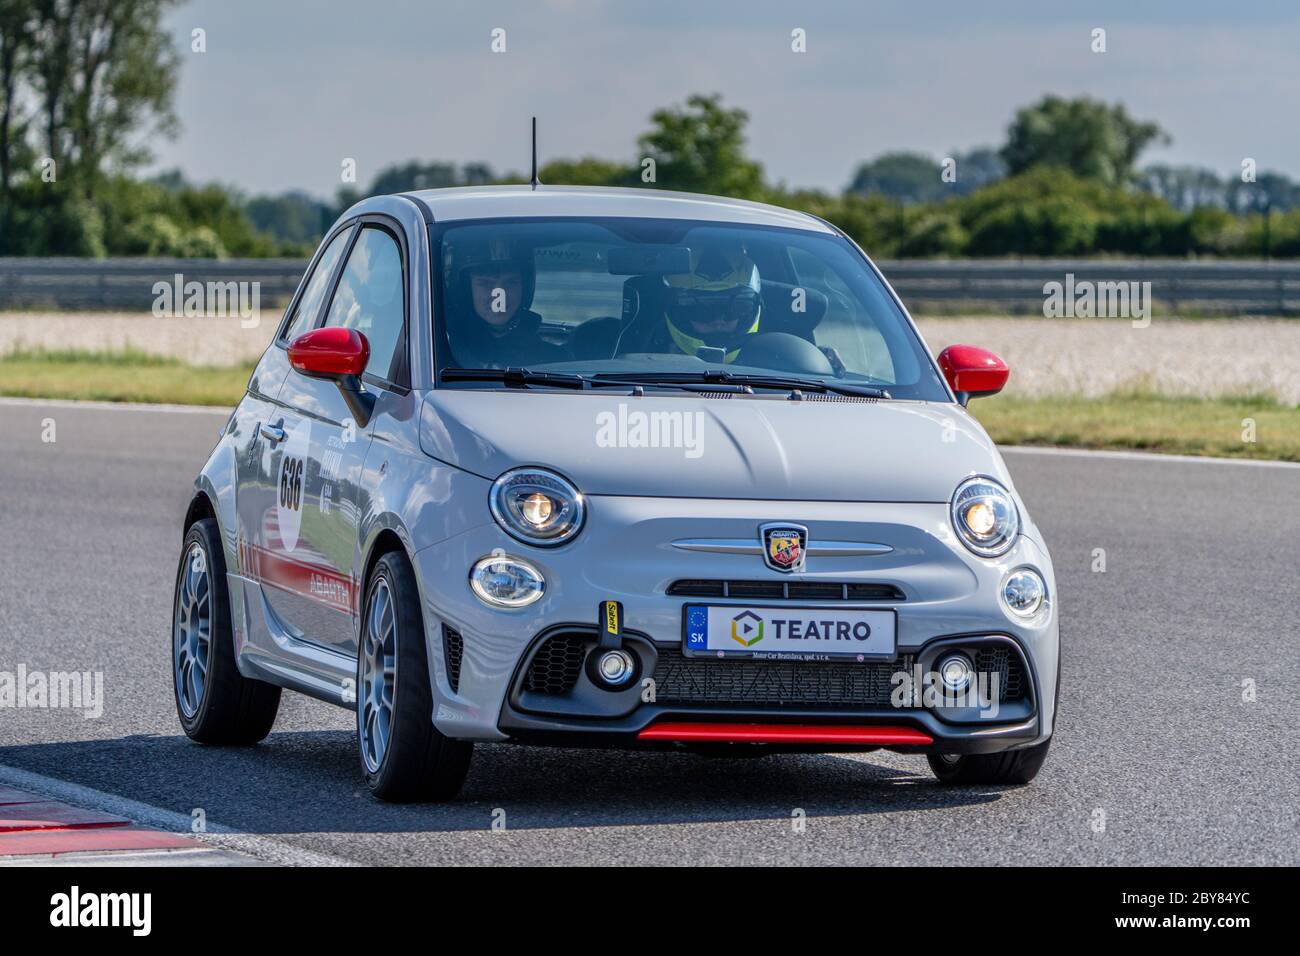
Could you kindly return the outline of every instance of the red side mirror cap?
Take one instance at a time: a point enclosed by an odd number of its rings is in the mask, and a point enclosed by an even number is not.
[[[347,376],[360,376],[365,370],[369,357],[369,346],[365,336],[354,329],[339,327],[326,327],[307,332],[295,339],[289,346],[288,355],[291,367],[304,374],[317,377],[336,378]]]
[[[961,397],[963,393],[969,397],[981,397],[995,394],[1003,389],[1009,377],[1009,368],[1003,360],[992,352],[971,345],[952,345],[942,351],[938,358],[940,368],[952,390]]]

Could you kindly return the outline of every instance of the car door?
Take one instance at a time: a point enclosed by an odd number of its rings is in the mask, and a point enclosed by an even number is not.
[[[284,412],[283,437],[277,474],[277,527],[271,549],[278,579],[267,591],[267,600],[282,625],[294,636],[345,653],[355,653],[355,616],[358,612],[360,567],[355,567],[361,470],[372,434],[369,424],[356,422],[335,381],[311,377],[290,369],[277,399]],[[399,227],[373,217],[360,222],[319,327],[339,326],[356,329],[368,339],[371,355],[362,379],[368,389],[383,390],[405,371],[406,313],[404,263]]]
[[[272,347],[267,350],[251,376],[246,396],[237,411],[232,433],[237,447],[236,489],[238,571],[255,598],[275,576],[272,546],[277,545],[281,527],[293,524],[280,499],[280,480],[287,415],[278,397],[290,369],[286,346],[293,338],[319,323],[356,228],[350,222],[329,237],[308,269],[299,291],[291,302]]]

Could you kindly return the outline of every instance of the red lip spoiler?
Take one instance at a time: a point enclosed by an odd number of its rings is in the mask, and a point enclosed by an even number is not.
[[[639,732],[638,738],[644,740],[687,742],[733,742],[809,744],[924,745],[933,744],[933,738],[925,733],[908,727],[844,725],[822,725],[665,722],[648,727]]]

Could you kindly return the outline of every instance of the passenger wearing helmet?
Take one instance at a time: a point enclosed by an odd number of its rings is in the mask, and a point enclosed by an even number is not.
[[[707,247],[691,251],[691,272],[666,276],[664,327],[656,339],[662,351],[696,355],[701,348],[722,349],[727,363],[735,360],[746,337],[758,331],[761,318],[761,282],[757,266],[741,248]]]
[[[471,368],[495,368],[524,367],[568,360],[569,356],[564,349],[540,338],[541,316],[531,310],[535,286],[535,271],[530,250],[517,250],[511,243],[494,240],[451,251],[447,265],[449,298],[445,311],[447,331],[456,366]]]

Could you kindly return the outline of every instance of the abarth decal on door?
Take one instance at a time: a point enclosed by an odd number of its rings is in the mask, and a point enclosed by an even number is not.
[[[323,565],[254,545],[241,537],[238,545],[239,549],[240,566],[245,576],[262,584],[280,588],[345,613],[351,613],[355,610],[356,582]]]

